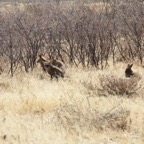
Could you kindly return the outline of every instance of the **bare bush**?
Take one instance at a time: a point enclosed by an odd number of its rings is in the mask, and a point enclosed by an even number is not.
[[[127,59],[127,60],[131,59],[135,60],[134,59],[138,58],[141,64],[143,63],[143,54],[144,44],[143,46],[144,41],[143,36],[144,38],[143,32],[144,28],[143,24],[142,24],[144,20],[143,17],[143,9],[144,5],[142,1],[135,1],[127,2],[123,1],[123,2],[117,4],[116,19],[119,19],[119,30],[120,38],[121,40],[119,44],[118,49],[123,58]],[[118,40],[117,38],[116,42]]]
[[[58,3],[48,2],[49,3],[41,2],[25,3],[22,9],[16,4],[11,6],[12,10],[7,8],[3,13],[0,13],[0,42],[1,46],[0,51],[0,55],[8,59],[8,70],[12,76],[22,67],[27,73],[35,68],[37,55],[40,53],[46,53],[50,58],[54,57],[60,59],[61,61],[76,65],[77,66],[81,65],[85,67],[88,66],[93,66],[102,69],[108,65],[109,59],[113,58],[113,63],[120,60],[123,61],[136,60],[143,64],[144,48],[144,37],[143,33],[144,28],[143,9],[144,5],[142,1],[130,1],[132,2],[120,1],[107,1],[103,1],[102,6],[83,2],[78,3],[76,2],[62,2]]]
[[[104,75],[99,78],[100,80],[100,82],[102,90],[106,92],[111,95],[117,95],[130,97],[136,95],[134,96],[138,95],[138,94],[143,87],[141,84],[140,79],[139,77],[133,77],[129,79],[124,78],[120,78],[113,76],[104,76]]]

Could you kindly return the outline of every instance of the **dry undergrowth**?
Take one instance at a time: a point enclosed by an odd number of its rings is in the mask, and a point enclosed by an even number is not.
[[[63,101],[60,108],[55,111],[55,119],[59,126],[60,126],[68,132],[72,132],[76,134],[81,131],[97,131],[95,132],[101,131],[105,131],[108,129],[110,129],[116,131],[121,131],[119,130],[125,131],[129,131],[131,122],[130,115],[130,111],[122,108],[121,106],[117,106],[106,112],[102,112],[96,109],[98,108],[94,107],[96,108],[86,107],[86,105],[82,108],[75,102],[72,103],[72,104],[67,101]]]
[[[124,78],[119,78],[115,76],[101,76],[100,79],[100,83],[103,91],[107,92],[110,95],[117,95],[130,97],[135,95],[135,96],[139,94],[141,90],[143,90],[144,87],[143,86],[142,82],[139,80],[142,80],[138,77],[126,78],[128,79]]]
[[[4,74],[0,75],[0,124],[0,143],[5,142],[18,144],[21,143],[42,143],[40,144],[49,143],[58,143],[56,142],[65,143],[90,143],[90,141],[95,143],[98,141],[99,143],[104,142],[108,144],[109,140],[104,138],[104,136],[114,140],[114,142],[122,144],[129,140],[129,143],[134,143],[137,141],[142,144],[143,128],[141,127],[144,123],[143,118],[144,111],[143,104],[144,106],[143,93],[143,77],[140,79],[136,78],[128,79],[123,76],[125,75],[116,76],[117,72],[114,67],[110,67],[106,70],[100,71],[102,70],[97,71],[94,69],[86,69],[71,67],[67,69],[67,75],[71,76],[57,81],[56,80],[50,81],[49,75],[45,74],[41,71],[37,70],[29,74],[21,74],[11,78]],[[119,64],[119,73],[123,73],[125,66],[124,64]],[[42,74],[44,78],[40,78]],[[142,73],[141,68],[139,73]],[[113,73],[110,73],[112,69]]]

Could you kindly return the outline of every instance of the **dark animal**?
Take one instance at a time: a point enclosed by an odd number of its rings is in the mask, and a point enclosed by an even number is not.
[[[59,68],[51,64],[45,64],[46,71],[50,74],[51,78],[52,81],[53,77],[54,77],[58,80],[59,75],[60,77],[64,78],[64,72]]]
[[[40,62],[42,59],[42,61],[47,63],[50,64],[54,65],[55,66],[64,70],[64,63],[58,60],[54,59],[54,58],[49,61],[49,62],[41,55],[39,55],[39,60],[36,62]]]
[[[1,66],[0,67],[0,76],[3,72],[3,70]]]
[[[63,78],[64,78],[64,71],[60,68],[57,66],[53,65],[51,61],[49,62],[46,61],[42,56],[43,55],[39,55],[39,61],[38,59],[37,63],[40,63],[43,70],[43,71],[48,72],[48,73],[51,77],[51,81],[52,80],[54,76],[58,81],[58,78],[59,76]]]
[[[130,65],[129,63],[125,71],[125,75],[126,77],[130,77],[134,75],[134,74],[131,68],[132,68],[133,64]]]
[[[55,59],[52,59],[49,63],[60,68],[64,70],[64,66],[63,62],[60,61]]]

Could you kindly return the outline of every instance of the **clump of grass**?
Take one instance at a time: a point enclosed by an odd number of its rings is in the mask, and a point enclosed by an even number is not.
[[[0,90],[2,91],[3,90],[8,91],[10,87],[10,85],[8,83],[4,82],[0,82]]]
[[[82,83],[87,89],[92,91],[96,90],[97,85],[96,84],[91,82],[92,81],[83,81]]]
[[[1,100],[0,105],[0,111],[4,109],[5,105]]]
[[[111,95],[118,95],[122,96],[124,95],[128,97],[130,97],[134,95],[138,95],[138,94],[143,88],[142,84],[139,77],[125,78],[119,78],[115,76],[106,76],[102,75],[104,76],[100,76],[99,81],[100,79],[101,91],[104,91]]]
[[[75,103],[71,104],[67,102],[64,102],[59,109],[56,110],[55,114],[56,122],[58,122],[58,125],[65,129],[68,132],[74,131],[74,133],[77,133],[85,130],[88,131],[102,131],[108,129],[112,129],[118,131],[120,130],[125,131],[129,131],[131,122],[130,115],[130,111],[118,106],[114,107],[109,111],[105,113],[103,112],[98,111],[96,108],[92,108],[88,107],[83,109],[77,104]]]
[[[98,94],[97,93],[97,85],[91,81],[84,81],[83,80],[82,85],[86,88],[87,94],[92,95]]]
[[[122,131],[126,130],[129,131],[130,129],[131,122],[130,115],[130,111],[119,107],[115,109],[115,108],[114,106],[114,110],[113,110],[110,112],[104,113],[99,119],[100,124],[105,127],[108,128],[115,130],[124,130]]]
[[[52,110],[56,107],[57,103],[55,101],[51,101],[51,102],[46,99],[45,98],[41,99],[34,97],[30,97],[32,98],[21,98],[20,105],[19,105],[16,107],[17,113],[22,114],[32,113],[33,114],[41,114],[47,112],[54,111]]]

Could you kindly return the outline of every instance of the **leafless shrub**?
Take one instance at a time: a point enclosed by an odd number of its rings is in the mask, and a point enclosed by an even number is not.
[[[100,79],[100,83],[103,91],[104,91],[111,95],[118,95],[130,97],[134,95],[138,95],[139,92],[142,88],[143,90],[143,87],[140,81],[140,78],[138,77],[133,77],[129,79],[123,78],[119,78],[115,76],[104,76],[104,75],[99,78]]]
[[[115,6],[117,5],[116,16],[116,17],[114,18],[119,19],[119,26],[118,24],[120,37],[118,46],[117,46],[119,50],[121,56],[126,59],[133,59],[138,58],[141,64],[142,64],[143,61],[142,58],[144,54],[143,51],[144,48],[143,43],[144,43],[143,36],[143,24],[142,24],[144,20],[143,17],[143,7],[144,5],[142,1],[133,1],[129,2],[123,1],[123,2],[116,4]],[[118,42],[118,38],[116,41]]]
[[[95,108],[92,109],[90,108],[91,107],[82,109],[78,104],[74,103],[70,104],[70,103],[65,101],[65,102],[62,103],[61,107],[57,109],[54,116],[55,116],[56,123],[62,128],[69,132],[69,133],[74,132],[73,134],[77,133],[82,130],[96,131],[100,131],[108,129],[112,129],[117,131],[121,130],[125,131],[125,130],[129,131],[131,122],[130,117],[130,113],[129,111],[118,106],[112,108],[109,112],[103,113],[99,111]]]
[[[141,64],[143,63],[144,49],[143,20],[143,5],[144,5],[142,1],[135,1],[127,2],[124,0],[120,2],[116,1],[103,1],[103,6],[99,7],[94,5],[89,5],[89,3],[79,2],[80,3],[74,2],[61,2],[57,4],[53,2],[36,2],[26,3],[23,5],[23,9],[19,9],[18,4],[12,5],[13,9],[12,11],[7,8],[6,12],[0,13],[0,42],[1,46],[0,51],[0,56],[6,57],[8,60],[8,72],[13,76],[21,67],[27,72],[35,68],[37,55],[40,53],[46,53],[50,58],[55,57],[59,59],[64,62],[76,65],[77,66],[81,65],[85,67],[88,66],[93,66],[101,69],[105,68],[108,64],[109,59],[112,58],[114,63],[118,60],[126,61],[131,60],[138,60]]]

